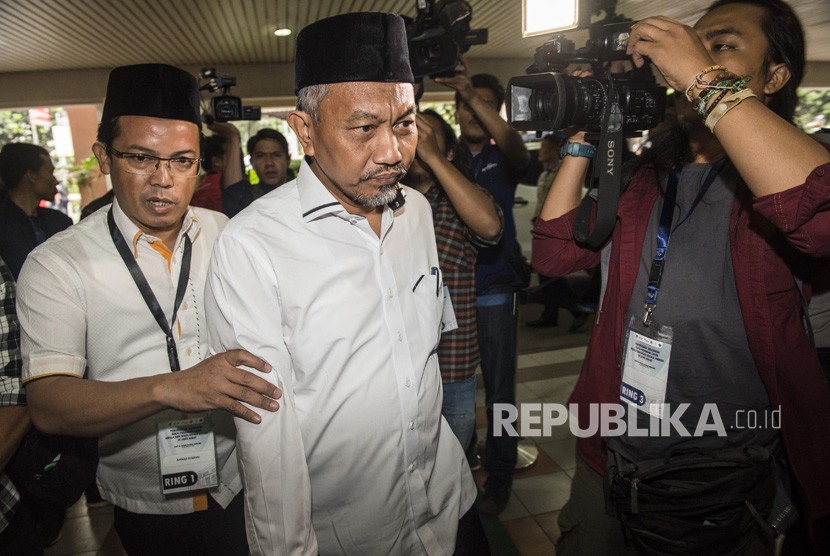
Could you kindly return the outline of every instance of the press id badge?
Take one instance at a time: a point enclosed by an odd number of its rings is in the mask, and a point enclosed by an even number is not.
[[[623,373],[620,394],[621,400],[657,418],[661,418],[665,401],[673,332],[671,327],[653,323],[646,327],[640,317],[633,316],[629,324],[624,352]]]
[[[158,438],[161,492],[165,495],[209,488],[218,486],[217,462],[216,458],[214,434],[209,414],[195,414],[184,419],[158,423]]]

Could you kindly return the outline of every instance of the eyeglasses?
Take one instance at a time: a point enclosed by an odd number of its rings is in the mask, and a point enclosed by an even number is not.
[[[156,172],[159,168],[162,161],[166,162],[168,171],[173,175],[179,177],[194,177],[198,175],[200,167],[200,159],[179,156],[170,158],[159,157],[142,153],[128,153],[122,152],[114,148],[111,145],[107,145],[108,152],[125,161],[125,165],[124,170],[129,173],[139,175],[150,175]]]

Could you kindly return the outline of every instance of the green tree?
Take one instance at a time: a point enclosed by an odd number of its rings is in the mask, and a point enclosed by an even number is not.
[[[32,131],[32,127],[29,122],[28,112],[24,111],[0,111],[0,145],[15,142],[32,142],[33,136]]]
[[[813,133],[824,127],[830,127],[830,89],[823,89],[801,88],[798,91],[799,103],[796,110],[794,118],[795,123],[807,133]]]

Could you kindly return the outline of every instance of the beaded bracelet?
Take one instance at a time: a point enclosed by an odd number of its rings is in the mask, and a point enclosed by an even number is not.
[[[729,94],[725,97],[711,109],[709,114],[705,120],[705,124],[710,131],[714,132],[715,126],[725,114],[746,99],[756,97],[754,93],[751,89],[746,88]]]
[[[718,106],[730,92],[729,90],[720,90],[717,95],[714,99],[708,106],[705,111],[704,116],[703,114],[704,119],[709,116],[716,106]]]
[[[711,88],[704,91],[694,105],[695,110],[702,116],[706,115],[705,114],[706,108],[711,100],[719,93],[719,89]]]
[[[751,77],[746,76],[742,77],[732,76],[708,85],[706,92],[702,94],[695,105],[695,109],[704,119],[708,115],[707,108],[710,102],[716,95],[718,90],[730,91],[734,93],[745,90]]]
[[[703,76],[714,71],[720,71],[727,72],[727,67],[720,65],[713,65],[704,69],[696,76],[692,82],[687,88],[685,92],[685,96],[692,104],[694,100],[691,95],[691,91],[696,85],[707,84],[703,80]]]

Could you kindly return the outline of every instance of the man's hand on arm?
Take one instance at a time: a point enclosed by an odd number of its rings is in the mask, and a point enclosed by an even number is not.
[[[238,417],[256,424],[261,422],[261,417],[255,412],[248,408],[244,404],[270,411],[276,411],[279,407],[277,400],[282,395],[278,388],[264,379],[237,367],[243,365],[264,373],[271,373],[271,366],[261,359],[242,349],[226,352],[210,357],[189,369],[163,376],[168,379],[159,388],[159,399],[165,405],[182,411],[191,412],[215,409],[223,409]]]
[[[87,380],[71,376],[49,376],[30,381],[27,385],[27,397],[33,422],[45,433],[84,436],[97,436],[111,432],[166,409],[194,412],[221,409],[253,423],[260,423],[261,417],[242,403],[268,411],[276,411],[281,393],[278,388],[263,378],[235,366],[244,365],[263,373],[271,373],[271,367],[265,361],[242,350],[234,350],[211,357],[186,370],[114,382]]]

